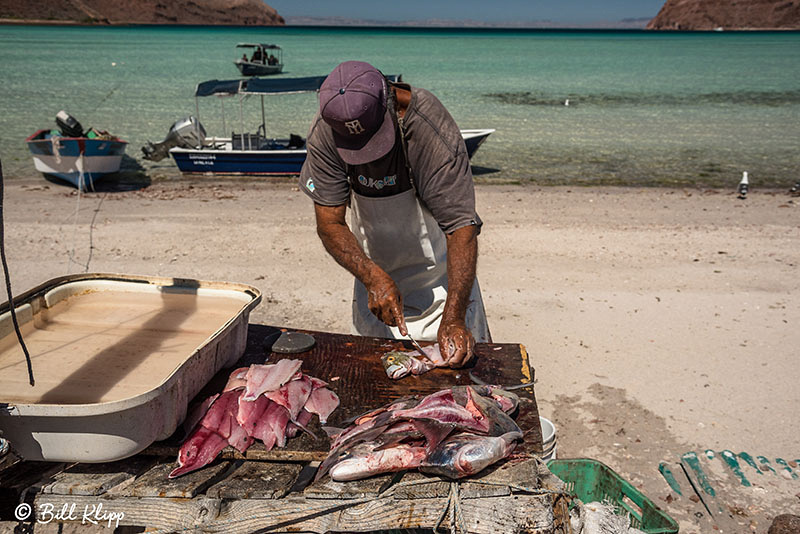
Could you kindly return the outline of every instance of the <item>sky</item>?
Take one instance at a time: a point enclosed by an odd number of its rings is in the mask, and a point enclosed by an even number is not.
[[[557,23],[586,23],[594,21],[616,21],[629,18],[653,18],[664,4],[664,0],[406,0],[387,2],[372,0],[341,0],[332,2],[328,0],[265,0],[267,4],[276,9],[283,18],[300,17],[343,17],[349,19],[361,19],[381,21],[402,21],[435,19],[448,20],[472,20],[490,23],[550,20]]]

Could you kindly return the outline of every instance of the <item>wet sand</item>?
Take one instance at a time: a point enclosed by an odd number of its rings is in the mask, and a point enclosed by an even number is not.
[[[796,415],[800,409],[800,367],[796,364],[800,343],[800,202],[781,191],[762,191],[754,186],[747,200],[736,199],[734,183],[730,190],[492,186],[477,187],[478,210],[485,223],[480,239],[479,276],[494,341],[524,343],[536,372],[536,394],[541,415],[555,422],[559,457],[592,457],[608,464],[681,522],[681,533],[710,531],[709,518],[695,516],[701,506],[671,491],[658,471],[659,461],[674,462],[686,451],[724,450],[791,459],[800,458]],[[72,190],[36,178],[7,181],[5,202],[6,246],[13,286],[17,294],[56,276],[87,270],[233,281],[258,286],[265,297],[251,315],[251,322],[348,333],[352,278],[327,255],[316,236],[311,203],[290,181],[244,180],[156,181],[145,190],[82,195],[76,224],[77,197]],[[718,493],[743,511],[735,518],[743,531],[765,532],[773,516],[782,513],[800,513],[800,482],[752,476],[755,488],[743,488],[720,476]]]

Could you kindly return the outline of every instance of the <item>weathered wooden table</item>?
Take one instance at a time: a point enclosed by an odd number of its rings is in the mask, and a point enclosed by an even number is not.
[[[109,464],[56,464],[19,461],[0,472],[0,519],[11,521],[18,502],[29,502],[38,520],[92,522],[107,525],[143,526],[160,531],[191,530],[205,532],[362,532],[393,528],[431,528],[437,525],[460,525],[469,532],[493,534],[511,532],[549,533],[558,531],[558,518],[554,519],[553,504],[561,487],[537,459],[542,450],[541,431],[533,386],[515,390],[521,400],[516,420],[526,435],[512,457],[479,476],[453,483],[413,472],[400,476],[385,475],[351,483],[335,483],[328,476],[312,484],[317,465],[328,453],[329,441],[315,420],[309,427],[318,437],[317,441],[304,433],[289,441],[286,447],[267,452],[258,441],[243,455],[228,446],[210,466],[170,481],[166,475],[174,468],[183,430],[131,458]],[[253,323],[249,325],[247,350],[236,367],[286,358],[303,359],[303,372],[327,381],[342,402],[327,423],[333,425],[408,394],[425,395],[449,386],[471,384],[470,374],[487,383],[511,386],[534,381],[525,348],[515,344],[478,344],[475,367],[460,370],[438,369],[420,376],[393,381],[387,378],[378,356],[393,348],[412,348],[400,341],[307,331],[317,342],[310,350],[297,354],[276,354],[271,349],[282,329]],[[212,379],[196,400],[221,390],[231,369],[225,369]]]

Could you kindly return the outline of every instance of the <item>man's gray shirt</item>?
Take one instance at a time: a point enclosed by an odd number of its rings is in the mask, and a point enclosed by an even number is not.
[[[331,129],[317,112],[307,139],[308,156],[302,168],[299,180],[300,188],[317,203],[324,206],[337,206],[347,203],[351,191],[370,197],[388,197],[415,188],[420,199],[428,207],[441,229],[448,234],[464,226],[475,225],[480,229],[481,221],[475,210],[474,184],[466,148],[458,127],[448,111],[432,93],[423,89],[411,88],[411,100],[403,119],[410,167],[413,175],[413,184],[408,174],[398,128],[394,148],[380,160],[361,165],[351,165],[344,163],[335,148]]]

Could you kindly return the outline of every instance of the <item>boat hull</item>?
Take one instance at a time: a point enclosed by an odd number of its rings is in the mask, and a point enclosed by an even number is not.
[[[190,149],[175,147],[169,151],[182,173],[252,175],[298,175],[307,156],[307,149],[257,150],[231,150],[227,148],[212,148]],[[470,159],[489,135],[495,131],[494,129],[482,129],[480,130],[461,130]],[[224,140],[216,138],[218,142]]]
[[[307,154],[306,149],[286,150],[241,150],[172,148],[170,152],[180,171],[185,173],[262,175],[290,175],[299,174]]]
[[[271,65],[258,64],[249,62],[236,61],[235,63],[240,72],[244,76],[254,76],[278,74],[282,72],[283,64]]]
[[[128,142],[119,139],[67,138],[62,137],[44,138],[46,131],[40,130],[26,140],[29,150],[33,157],[34,165],[37,171],[54,176],[84,190],[93,187],[94,183],[109,174],[118,172]]]

